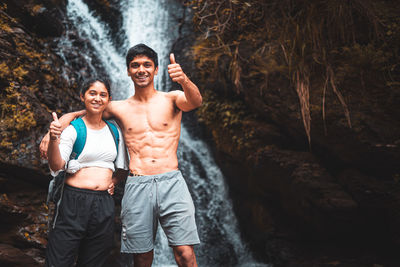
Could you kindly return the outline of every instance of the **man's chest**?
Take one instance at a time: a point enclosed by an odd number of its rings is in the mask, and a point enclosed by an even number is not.
[[[141,133],[150,131],[159,132],[168,131],[172,128],[176,128],[176,126],[180,124],[181,118],[181,112],[175,109],[173,105],[169,103],[160,103],[156,104],[140,105],[130,108],[130,110],[125,112],[120,115],[120,120],[122,123],[124,128],[130,133]]]

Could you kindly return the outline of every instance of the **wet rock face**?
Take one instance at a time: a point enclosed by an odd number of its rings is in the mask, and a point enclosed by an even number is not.
[[[71,108],[79,106],[79,97],[74,91],[75,87],[73,83],[74,72],[64,66],[63,62],[36,34],[29,32],[19,21],[24,17],[12,17],[8,12],[10,7],[2,5],[0,12],[1,25],[0,30],[0,56],[2,60],[0,78],[1,91],[0,96],[2,116],[1,121],[2,142],[0,144],[0,156],[1,162],[35,169],[44,168],[39,159],[38,142],[45,132],[51,118],[50,111],[65,112]],[[66,76],[60,75],[62,72]]]
[[[63,46],[58,44],[60,38],[54,38],[47,34],[45,38],[38,31],[28,28],[29,24],[25,25],[26,17],[25,10],[32,8],[38,12],[45,12],[39,16],[48,24],[55,24],[67,21],[64,14],[65,5],[64,1],[11,1],[0,6],[0,53],[1,61],[0,84],[1,88],[0,97],[2,115],[0,128],[2,133],[2,139],[0,143],[0,159],[2,163],[11,164],[8,169],[12,170],[16,166],[22,166],[26,168],[39,169],[48,174],[47,163],[40,160],[38,146],[41,139],[46,132],[51,118],[51,111],[55,111],[60,115],[70,111],[81,110],[82,106],[79,96],[79,87],[85,79],[91,78],[94,74],[90,69],[88,62],[81,53],[80,49],[90,50],[87,40],[81,40],[75,30],[70,27],[60,28],[60,33],[69,35],[71,42]],[[47,10],[57,10],[57,20],[53,23],[49,23],[53,20],[53,16],[37,6],[42,6]],[[90,58],[102,74],[102,67],[96,65],[96,58]],[[37,27],[48,33],[48,29],[37,25]],[[64,59],[70,61],[70,65],[65,64]],[[64,58],[59,56],[61,51]]]
[[[232,141],[227,130],[222,130],[215,124],[213,130],[220,134],[215,137],[221,147],[216,152],[216,160],[224,172],[229,186],[230,193],[243,235],[258,258],[263,261],[272,262],[278,266],[320,266],[335,261],[344,266],[365,266],[365,264],[378,263],[392,265],[400,260],[395,251],[399,246],[399,190],[399,186],[395,181],[378,179],[372,176],[368,176],[356,169],[347,169],[334,172],[324,166],[319,158],[309,151],[292,150],[278,146],[287,138],[273,135],[274,126],[264,127],[254,122],[250,124],[259,132],[264,132],[260,129],[270,129],[270,135],[262,134],[265,146],[253,147],[252,153],[246,155],[232,152]]]
[[[49,0],[45,1],[29,0],[23,0],[13,1],[5,0],[4,2],[7,6],[7,10],[10,15],[18,19],[21,24],[28,30],[36,34],[41,37],[60,37],[64,31],[63,18],[64,20],[64,13],[66,1],[62,0]]]
[[[7,179],[2,176],[0,178],[1,189],[0,192],[0,241],[0,266],[43,266],[44,262],[44,251],[47,241],[47,210],[44,204],[45,191],[41,188],[28,183],[16,180]]]
[[[361,89],[359,79],[354,77],[340,84],[340,89],[346,92],[346,102],[351,113],[352,128],[348,126],[342,106],[333,92],[328,90],[326,97],[326,122],[322,119],[320,86],[310,88],[311,118],[311,148],[307,142],[299,106],[299,99],[294,88],[282,77],[271,75],[267,77],[261,73],[255,74],[257,65],[246,65],[247,58],[239,63],[243,71],[240,83],[244,90],[237,94],[238,89],[232,81],[230,62],[222,57],[205,69],[195,69],[190,48],[198,49],[199,43],[188,28],[189,19],[183,27],[182,39],[174,48],[178,56],[182,56],[181,62],[188,62],[184,67],[190,73],[202,92],[203,104],[197,113],[208,132],[207,136],[215,150],[216,160],[226,176],[231,196],[243,235],[259,259],[281,266],[326,266],[323,264],[343,266],[365,266],[373,264],[396,266],[400,260],[394,251],[399,248],[399,237],[398,225],[400,205],[398,201],[400,164],[399,127],[398,119],[400,110],[393,100],[399,97],[398,92],[382,83],[375,87],[371,85],[376,76],[372,74],[364,79],[369,80]],[[242,56],[258,49],[248,44],[247,48],[239,47]],[[198,74],[205,71],[204,77]]]

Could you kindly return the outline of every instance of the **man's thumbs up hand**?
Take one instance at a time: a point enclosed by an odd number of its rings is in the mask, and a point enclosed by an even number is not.
[[[171,53],[170,56],[170,60],[171,64],[176,64],[175,57],[173,53]]]
[[[176,63],[174,54],[172,52],[170,55],[170,63],[168,66],[168,72],[172,81],[179,83],[181,85],[188,79],[186,75],[183,71],[180,65]]]
[[[49,132],[50,130],[50,139],[52,140],[56,140],[60,137],[62,130],[62,126],[58,119],[57,114],[54,112],[52,112],[53,121],[51,122]]]

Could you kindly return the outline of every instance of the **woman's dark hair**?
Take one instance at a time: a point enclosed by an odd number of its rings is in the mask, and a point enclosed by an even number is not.
[[[89,88],[95,83],[98,82],[103,83],[106,88],[109,95],[110,96],[111,96],[111,92],[110,85],[109,81],[107,79],[97,78],[92,78],[94,79],[90,79],[84,82],[81,88],[80,93],[82,95],[84,95]]]
[[[126,56],[126,62],[127,68],[129,68],[129,64],[136,56],[141,55],[148,56],[146,57],[150,58],[154,63],[156,69],[158,65],[158,56],[156,52],[151,48],[146,45],[141,43],[134,46],[129,49]]]

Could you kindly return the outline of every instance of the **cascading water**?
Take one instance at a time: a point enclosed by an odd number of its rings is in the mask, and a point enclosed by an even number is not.
[[[120,4],[124,21],[123,25],[126,36],[126,46],[121,49],[116,48],[110,39],[110,35],[105,25],[92,15],[87,6],[80,0],[69,0],[67,8],[68,16],[77,29],[81,38],[88,39],[95,51],[91,51],[96,54],[111,80],[114,99],[127,98],[134,93],[133,84],[126,74],[125,55],[118,54],[118,50],[125,50],[138,43],[145,43],[154,49],[159,55],[159,70],[155,85],[158,90],[166,91],[171,85],[165,68],[169,63],[169,53],[172,41],[177,38],[177,22],[171,14],[180,9],[180,4],[174,1],[160,0],[122,0]],[[194,139],[183,125],[178,152],[179,164],[190,189],[196,208],[196,218],[199,232],[202,243],[195,248],[199,266],[264,266],[266,265],[255,262],[247,248],[241,240],[234,214],[222,173],[214,161],[210,150],[202,140]],[[165,234],[159,229],[156,244],[153,266],[176,266],[171,250],[168,246]],[[64,44],[69,40],[64,40]]]

